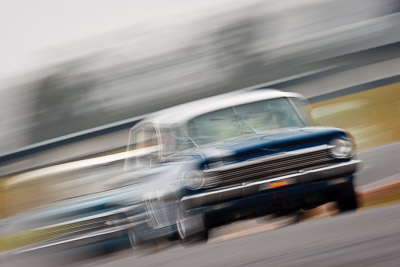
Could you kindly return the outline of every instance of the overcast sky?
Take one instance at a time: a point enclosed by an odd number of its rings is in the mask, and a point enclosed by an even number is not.
[[[203,16],[209,12],[213,12],[243,2],[236,0],[112,0],[0,0],[0,80],[11,78],[38,68],[43,67],[43,61],[47,53],[69,43],[76,43],[119,30],[125,28],[134,27],[138,25],[148,25],[149,27],[181,23],[197,17]]]
[[[263,2],[270,12],[275,12],[274,8],[296,8],[296,6],[324,2],[328,2],[332,0],[0,0],[0,88],[5,88],[10,80],[18,80],[19,75],[42,68],[68,54],[63,50],[94,40],[93,48],[102,45],[96,42],[96,38],[102,38],[111,41],[118,41],[109,36],[117,32],[122,33],[124,29],[138,30],[144,32],[148,29],[167,27],[172,24],[184,24],[191,20],[195,20],[210,13],[216,13],[240,6],[248,5],[252,2]],[[376,2],[379,0],[363,0],[369,2]],[[171,27],[168,29],[176,29],[180,27]]]

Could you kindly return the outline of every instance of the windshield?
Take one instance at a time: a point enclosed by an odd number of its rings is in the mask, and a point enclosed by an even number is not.
[[[202,115],[189,121],[187,126],[190,139],[198,145],[209,143],[243,135],[273,132],[285,130],[289,128],[297,128],[305,126],[303,122],[287,98],[279,98],[277,99],[272,99],[223,109]]]

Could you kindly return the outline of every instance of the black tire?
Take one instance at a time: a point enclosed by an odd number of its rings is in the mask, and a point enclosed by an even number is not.
[[[180,244],[185,247],[197,244],[204,244],[207,242],[208,238],[208,230],[204,230],[202,231],[197,233],[185,238],[186,239],[179,239]]]
[[[204,216],[200,214],[188,217],[183,210],[179,204],[176,209],[176,225],[177,233],[179,238],[179,242],[184,246],[201,243],[206,243],[208,239],[208,229],[207,229]]]
[[[341,212],[354,211],[358,208],[358,203],[356,194],[352,183],[351,183],[349,184],[348,184],[337,192],[336,201],[338,208]]]

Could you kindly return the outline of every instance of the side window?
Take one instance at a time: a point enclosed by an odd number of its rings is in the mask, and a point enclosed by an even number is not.
[[[141,149],[149,147],[158,145],[157,135],[155,128],[151,125],[146,125],[137,129],[131,130],[129,138],[128,151],[133,150]],[[150,154],[139,157],[127,159],[125,163],[125,170],[131,170],[144,167],[148,167],[159,161],[157,153],[152,153]]]
[[[135,149],[143,148],[158,145],[156,132],[153,126],[148,126],[143,128],[137,130],[134,137],[135,139],[134,145]]]

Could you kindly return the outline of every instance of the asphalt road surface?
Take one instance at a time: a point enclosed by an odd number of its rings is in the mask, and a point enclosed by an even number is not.
[[[208,244],[190,247],[185,249],[179,246],[174,246],[161,252],[145,255],[124,254],[104,260],[93,261],[83,265],[90,266],[118,267],[123,266],[145,266],[149,267],[156,266],[192,267],[199,266],[249,266],[314,266],[350,266],[354,267],[361,266],[378,266],[382,267],[391,266],[400,266],[400,204],[360,211],[354,213],[344,214],[318,220],[306,222],[260,233]]]
[[[263,232],[255,234],[247,234],[237,238],[236,229],[230,230],[234,233],[226,240],[219,238],[217,242],[213,241],[207,244],[183,249],[179,246],[171,246],[160,252],[147,255],[136,255],[128,250],[100,259],[87,255],[87,260],[76,262],[73,255],[62,253],[56,256],[46,255],[39,255],[24,257],[9,255],[0,255],[0,266],[35,266],[34,261],[39,259],[37,266],[57,266],[60,260],[70,262],[72,266],[188,266],[192,267],[197,266],[351,266],[400,266],[400,205],[387,207],[381,207],[309,222],[305,222],[270,231],[265,231],[270,228],[266,227]],[[363,168],[357,175],[356,184],[358,188],[392,177],[400,177],[400,165],[397,161],[400,157],[400,142],[359,152],[358,157],[364,161]]]
[[[355,182],[357,187],[363,186],[369,184],[381,181],[385,179],[396,177],[400,177],[400,166],[399,162],[400,156],[400,142],[390,144],[358,152],[358,158],[363,161],[363,166],[362,170],[358,173]]]

